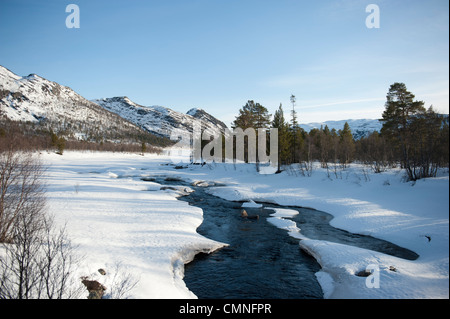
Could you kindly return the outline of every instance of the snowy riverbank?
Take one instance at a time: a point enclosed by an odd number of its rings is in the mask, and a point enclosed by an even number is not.
[[[182,280],[183,276],[184,263],[192,259],[197,251],[210,252],[224,245],[205,238],[196,233],[196,229],[202,222],[202,210],[176,199],[177,193],[171,190],[160,190],[161,185],[152,182],[140,181],[140,176],[173,174],[173,167],[161,166],[161,158],[154,156],[144,157],[134,154],[91,153],[67,152],[62,156],[51,154],[43,154],[43,160],[49,165],[47,187],[48,206],[51,212],[61,224],[67,223],[67,230],[74,244],[79,245],[78,251],[84,256],[79,272],[80,276],[92,276],[100,281],[108,280],[97,274],[97,269],[102,268],[108,272],[116,268],[116,263],[120,263],[121,272],[130,274],[138,283],[131,293],[131,298],[196,298],[187,288]]]
[[[169,189],[161,190],[158,183],[139,180],[141,177],[160,176],[171,176],[190,181],[219,182],[227,186],[211,187],[209,191],[218,196],[231,200],[271,201],[283,205],[294,205],[310,207],[330,213],[335,217],[330,223],[335,227],[384,239],[414,251],[421,256],[415,261],[409,261],[367,250],[329,242],[307,239],[301,241],[302,248],[310,252],[321,263],[322,269],[317,275],[327,298],[449,298],[449,185],[448,172],[439,177],[418,181],[415,185],[403,182],[401,170],[393,170],[380,174],[373,174],[356,165],[336,176],[327,177],[326,170],[315,169],[309,178],[286,173],[259,175],[252,165],[221,164],[189,167],[175,170],[169,157],[150,155],[68,152],[62,156],[44,153],[41,158],[48,166],[48,206],[61,224],[66,222],[69,235],[85,256],[79,274],[89,275],[99,268],[108,268],[118,262],[140,281],[130,296],[134,298],[195,298],[182,281],[183,263],[192,258],[194,251],[212,251],[224,245],[199,236],[195,230],[202,221],[202,210],[176,199],[178,192]],[[370,264],[377,264],[380,270],[380,288],[366,288],[365,278],[354,275]],[[287,222],[290,215],[280,215],[284,218]]]

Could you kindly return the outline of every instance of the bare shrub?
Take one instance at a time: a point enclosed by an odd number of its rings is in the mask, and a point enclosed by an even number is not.
[[[73,274],[77,263],[75,258],[74,249],[67,237],[65,228],[57,229],[54,224],[53,220],[46,212],[45,193],[42,181],[44,170],[38,159],[29,153],[16,152],[11,148],[8,150],[0,153],[0,184],[1,188],[0,201],[0,298],[7,299],[74,298],[78,296],[80,291],[73,278]]]
[[[103,269],[98,270],[102,276],[98,278],[98,274],[93,274],[90,276],[85,276],[81,278],[89,291],[88,284],[96,283],[92,290],[99,291],[99,286],[102,291],[101,295],[97,293],[97,297],[104,299],[127,299],[131,296],[131,292],[139,282],[139,279],[131,273],[127,271],[127,268],[119,261],[111,265],[105,267],[106,271]],[[91,291],[89,296],[92,296]]]
[[[42,183],[42,179],[44,172],[42,165],[31,153],[17,152],[10,147],[8,150],[0,153],[0,242],[10,242],[13,238],[12,234],[19,221],[23,226],[27,226],[27,230],[32,231],[31,228],[40,228],[43,218],[45,205],[44,188]],[[28,223],[32,223],[32,225],[27,225]]]

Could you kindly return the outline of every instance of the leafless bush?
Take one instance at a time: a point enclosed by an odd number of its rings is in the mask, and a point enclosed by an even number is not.
[[[12,148],[0,154],[0,184],[1,188],[0,199],[0,298],[5,299],[72,298],[78,296],[78,287],[72,279],[76,264],[74,249],[67,237],[65,227],[58,230],[46,212],[45,194],[42,182],[44,170],[39,162],[31,153],[15,152]]]
[[[109,287],[106,292],[105,298],[110,299],[125,299],[129,298],[131,290],[137,285],[139,280],[135,276],[128,272],[126,270],[120,262],[117,262],[114,266],[111,272],[109,280],[106,283],[107,287]]]
[[[131,292],[139,282],[139,279],[134,275],[128,272],[121,262],[119,261],[114,263],[114,265],[105,265],[105,268],[98,269],[98,271],[94,272],[87,276],[80,277],[81,281],[89,292],[88,299],[126,299],[131,296]]]
[[[27,230],[37,231],[42,225],[45,205],[44,188],[42,184],[42,179],[44,172],[42,165],[31,153],[17,152],[10,148],[8,150],[0,153],[0,242],[10,242],[13,238],[13,230],[17,231],[18,223],[22,223],[22,227],[27,226]],[[32,222],[32,226],[27,224]]]

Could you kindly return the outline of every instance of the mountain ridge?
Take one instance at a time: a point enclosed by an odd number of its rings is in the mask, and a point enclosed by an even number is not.
[[[228,127],[220,120],[201,108],[191,108],[185,113],[180,112],[164,106],[144,106],[136,103],[126,96],[88,100],[83,97],[70,88],[51,81],[33,73],[26,76],[20,76],[0,65],[0,114],[14,121],[40,123],[56,131],[66,131],[70,128],[75,131],[73,135],[78,139],[96,139],[105,138],[111,140],[117,140],[119,135],[140,135],[142,131],[168,139],[175,128],[192,132],[192,122],[200,119],[207,130],[219,129],[221,131]],[[349,119],[345,120],[316,122],[299,124],[306,132],[326,126],[330,129],[340,130],[348,122],[355,140],[366,136],[374,131],[381,131],[382,123],[376,119]]]
[[[81,141],[98,142],[106,141],[116,143],[138,143],[145,142],[166,145],[173,144],[169,140],[171,131],[175,128],[185,128],[192,132],[192,121],[198,119],[203,121],[207,129],[226,128],[222,122],[201,109],[193,109],[189,110],[194,116],[178,112],[166,107],[158,106],[148,107],[140,105],[132,101],[127,96],[112,98],[107,101],[119,102],[123,109],[118,111],[112,107],[105,107],[105,99],[91,101],[86,99],[70,88],[59,84],[32,73],[26,76],[20,76],[0,65],[0,120],[4,121],[6,119],[14,122],[29,123],[33,126],[38,125],[40,131],[55,132],[69,139]],[[154,121],[142,122],[145,115],[149,115]],[[129,115],[135,113],[135,117]]]
[[[204,110],[196,108],[192,108],[185,114],[163,106],[145,106],[135,103],[125,96],[90,100],[109,111],[115,113],[151,133],[170,138],[175,129],[185,130],[187,132],[192,132],[193,126],[194,121],[201,121],[204,129],[209,130],[217,130],[222,131],[227,128],[225,124]]]
[[[129,137],[140,134],[139,128],[127,121],[89,101],[68,87],[46,79],[36,74],[21,77],[4,67],[0,65],[0,115],[14,121],[38,124],[47,129],[62,132],[69,137],[88,140],[96,139],[100,136],[109,140],[114,140],[122,136]]]
[[[330,130],[334,129],[337,131],[343,129],[346,122],[348,123],[353,135],[354,139],[360,139],[367,136],[371,133],[375,131],[380,132],[382,127],[382,123],[377,119],[347,119],[345,120],[333,120],[321,122],[315,122],[299,124],[299,126],[309,133],[312,129],[316,129],[325,128],[326,125]]]

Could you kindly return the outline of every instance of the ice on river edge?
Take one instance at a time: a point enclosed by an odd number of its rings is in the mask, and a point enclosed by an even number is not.
[[[301,229],[298,228],[296,222],[288,219],[298,214],[298,211],[294,210],[286,209],[274,208],[270,208],[276,212],[272,214],[267,219],[267,221],[279,228],[288,231],[289,236],[298,239],[308,239],[303,235],[301,233]]]
[[[287,173],[259,175],[251,164],[227,165],[219,164],[189,167],[182,170],[174,170],[165,156],[79,152],[65,152],[63,156],[44,153],[41,158],[49,165],[47,183],[49,208],[61,224],[67,223],[67,229],[73,241],[85,257],[79,274],[89,274],[93,270],[120,261],[139,278],[139,283],[133,291],[131,298],[195,298],[182,281],[184,263],[192,259],[196,251],[210,252],[224,245],[199,236],[195,231],[202,221],[202,210],[177,199],[181,190],[161,190],[159,184],[140,180],[143,176],[168,175],[190,181],[210,181],[207,185],[222,185],[208,188],[208,192],[229,200],[273,202],[278,204],[312,207],[333,214],[332,225],[355,233],[370,234],[417,252],[421,256],[415,261],[409,261],[371,251],[339,244],[303,238],[300,242],[301,247],[315,257],[323,268],[316,275],[327,298],[449,298],[448,229],[448,173],[436,178],[419,181],[413,186],[402,181],[401,172],[394,170],[380,174],[370,174],[368,179],[362,177],[361,168],[355,165],[344,171],[345,178],[327,179],[326,172],[317,167],[311,177],[298,177]],[[363,277],[354,276],[356,272],[364,269],[370,263],[378,264],[380,269],[380,288],[367,288]],[[268,220],[301,237],[301,231],[292,226],[289,216],[276,213]],[[392,265],[397,271],[389,270]]]

